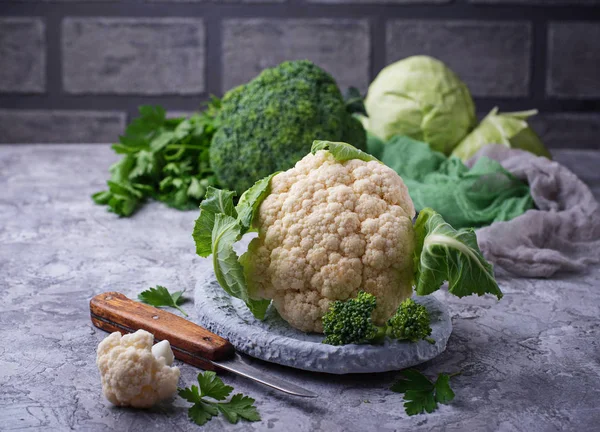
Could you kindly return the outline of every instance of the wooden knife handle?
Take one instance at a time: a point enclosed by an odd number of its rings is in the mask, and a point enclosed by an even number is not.
[[[175,357],[185,362],[207,370],[212,370],[216,368],[210,363],[202,360],[202,358],[218,361],[230,357],[234,352],[234,348],[226,339],[214,334],[202,327],[169,312],[130,299],[118,292],[105,292],[92,298],[90,302],[90,308],[92,323],[98,328],[111,332],[118,331],[123,334],[134,332],[140,329],[145,330],[153,334],[156,340],[168,340],[172,347]]]

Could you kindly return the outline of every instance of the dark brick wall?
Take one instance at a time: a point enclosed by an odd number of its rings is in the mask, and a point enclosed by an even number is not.
[[[365,90],[382,67],[401,58],[420,53],[432,55],[446,62],[467,82],[474,95],[481,115],[497,105],[504,111],[538,108],[542,113],[531,121],[549,147],[600,148],[600,0],[56,0],[0,0],[0,142],[112,142],[141,104],[161,104],[171,112],[188,113],[195,109],[212,94],[220,95],[228,89],[252,78],[261,70],[287,59],[309,58],[334,75],[342,88],[353,85]]]

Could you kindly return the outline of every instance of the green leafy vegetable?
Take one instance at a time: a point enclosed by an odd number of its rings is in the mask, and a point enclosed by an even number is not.
[[[244,293],[246,288],[246,284],[242,266],[239,264],[237,255],[233,248],[233,244],[241,237],[241,227],[236,219],[225,214],[220,213],[215,215],[215,222],[212,233],[212,254],[215,273],[217,279],[226,292],[232,296],[246,301]]]
[[[225,416],[230,423],[236,424],[240,418],[250,421],[260,421],[260,417],[256,408],[254,405],[255,400],[241,394],[235,394],[228,403],[223,403],[217,404],[217,407],[221,413]]]
[[[215,215],[221,213],[229,216],[236,217],[235,208],[233,202],[234,192],[209,187],[205,198],[200,205],[200,214],[195,223],[193,234],[196,246],[196,251],[199,256],[208,257],[212,252],[212,234],[215,221]]]
[[[488,293],[496,295],[499,300],[503,295],[494,277],[493,268],[482,255],[477,243],[477,239],[473,229],[461,229],[457,231],[450,225],[437,213],[429,208],[425,208],[419,214],[414,226],[417,240],[415,251],[415,289],[418,295],[427,295],[437,290],[447,280],[449,285],[449,292],[459,297],[463,297],[474,294],[481,295]]]
[[[326,336],[322,343],[333,345],[372,343],[383,340],[385,333],[385,329],[374,325],[372,321],[372,313],[376,307],[376,298],[371,294],[361,291],[356,298],[345,301],[336,301],[331,304],[328,311],[322,318],[323,326],[323,331]]]
[[[416,210],[430,207],[442,215],[445,220],[455,228],[488,226],[494,222],[511,220],[534,207],[529,186],[509,172],[498,161],[482,156],[472,167],[468,167],[459,159],[455,157],[448,158],[440,152],[432,150],[427,143],[417,141],[405,136],[395,136],[381,147],[380,153],[371,153],[399,174],[408,188]]]
[[[124,217],[131,216],[147,199],[154,199],[165,202],[168,206],[182,210],[196,208],[204,197],[208,187],[213,186],[217,184],[209,159],[209,149],[212,137],[217,128],[216,116],[220,103],[218,99],[213,98],[206,111],[187,118],[168,119],[164,109],[157,106],[143,106],[139,108],[140,116],[131,122],[119,142],[113,145],[113,150],[124,157],[110,168],[111,176],[107,183],[108,190],[96,193],[92,197],[97,204],[106,205],[110,211]]]
[[[403,393],[405,401],[404,405],[406,413],[411,416],[425,412],[432,413],[437,407],[437,403],[447,404],[454,399],[455,395],[451,388],[449,383],[450,377],[456,375],[439,374],[435,383],[432,382],[418,371],[413,369],[409,369],[401,372],[403,378],[391,387],[392,392]]]
[[[233,392],[233,387],[225,385],[215,372],[207,371],[198,375],[198,382],[199,386],[192,385],[191,387],[178,389],[178,395],[193,404],[188,410],[188,416],[197,424],[201,426],[205,424],[220,412],[221,412],[228,421],[233,424],[237,424],[240,418],[251,422],[260,421],[260,416],[254,404],[255,400],[240,393],[233,395],[231,399],[227,402],[222,402]]]
[[[451,155],[461,158],[463,160],[467,160],[483,147],[490,143],[501,144],[513,148],[523,149],[539,156],[544,156],[551,159],[551,155],[544,146],[540,139],[527,122],[528,118],[537,114],[537,110],[503,113],[498,113],[498,108],[496,107],[484,118],[476,128],[465,137],[456,147]]]
[[[206,396],[219,401],[225,400],[230,394],[233,390],[233,387],[225,385],[219,377],[214,372],[210,372],[200,373],[197,378],[199,385],[201,393],[201,397]]]
[[[251,229],[251,225],[258,208],[270,191],[270,181],[278,173],[276,172],[258,181],[249,189],[243,193],[236,207],[239,222],[242,228],[243,234]]]
[[[428,337],[431,333],[430,318],[426,308],[410,299],[405,300],[398,308],[394,315],[382,326],[375,325],[372,321],[372,314],[376,307],[376,297],[361,290],[355,298],[344,301],[332,302],[327,313],[322,317],[323,331],[326,336],[322,343],[333,345],[373,343],[382,343],[386,335],[392,339],[405,340],[416,342],[423,339],[431,343],[436,343]]]
[[[365,104],[368,115],[368,130],[383,140],[388,140],[395,135],[405,135],[428,143],[437,151],[447,154],[461,141],[476,124],[475,106],[469,90],[463,81],[441,61],[427,56],[412,56],[389,65],[383,69],[369,86]]]
[[[315,140],[312,145],[311,152],[313,154],[320,150],[328,150],[338,162],[344,162],[349,160],[358,159],[366,162],[373,161],[379,161],[374,157],[344,142],[333,142],[329,141]]]
[[[435,385],[436,399],[439,403],[446,404],[453,400],[455,396],[453,391],[450,386],[450,375],[440,374],[437,379]]]
[[[220,184],[227,189],[237,191],[239,195],[260,179],[274,172],[290,168],[308,153],[311,144],[314,139],[328,139],[348,142],[358,147],[365,148],[365,129],[348,111],[339,88],[331,75],[308,60],[285,61],[272,68],[265,69],[254,79],[227,92],[223,97],[221,109],[218,116],[221,126],[214,136],[210,151],[210,159]]]
[[[430,325],[430,318],[427,309],[410,298],[402,302],[395,314],[387,321],[387,333],[391,338],[401,340],[407,340],[415,342],[423,339],[433,344],[435,341],[429,337],[432,332]]]
[[[251,298],[244,274],[244,270],[233,247],[251,227],[253,216],[268,193],[270,180],[276,173],[258,181],[242,195],[236,208],[233,203],[234,192],[210,188],[205,199],[200,206],[200,214],[195,224],[193,235],[198,255],[206,257],[212,254],[213,266],[216,277],[223,289],[229,294],[244,301],[255,316],[260,319],[264,317],[271,300],[258,300]]]
[[[161,307],[163,306],[175,308],[180,311],[186,317],[189,315],[179,306],[183,301],[182,295],[185,291],[177,291],[172,294],[164,286],[157,285],[156,288],[150,288],[142,292],[138,295],[138,299],[142,302],[157,307]]]

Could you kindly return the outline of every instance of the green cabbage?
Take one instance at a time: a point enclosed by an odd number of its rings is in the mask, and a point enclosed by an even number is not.
[[[430,144],[434,150],[447,154],[463,139],[476,124],[475,106],[467,86],[444,63],[427,56],[413,56],[389,65],[380,72],[369,88],[365,103],[366,110],[368,114],[368,128],[373,134],[386,141],[395,135],[405,135]]]
[[[469,135],[466,136],[453,151],[452,155],[460,158],[466,161],[485,145],[494,143],[504,145],[508,147],[526,150],[536,155],[551,158],[550,154],[534,131],[529,126],[526,120],[533,115],[537,114],[537,110],[532,110],[508,113],[498,113],[498,108],[494,108]]]

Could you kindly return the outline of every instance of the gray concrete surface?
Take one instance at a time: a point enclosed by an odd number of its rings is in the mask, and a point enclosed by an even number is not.
[[[191,232],[196,212],[176,212],[153,202],[131,219],[119,219],[92,203],[88,196],[103,187],[108,165],[116,159],[107,146],[99,145],[0,146],[0,430],[185,431],[200,430],[186,418],[186,403],[178,398],[148,412],[112,407],[101,394],[100,378],[95,365],[95,348],[106,334],[90,325],[88,301],[94,294],[114,289],[132,297],[149,286],[161,284],[173,289],[187,289],[191,300],[184,308],[191,310],[195,277],[207,263],[195,255]],[[589,274],[565,275],[549,280],[499,278],[505,297],[499,302],[491,298],[467,298],[460,300],[441,292],[435,295],[449,304],[454,327],[446,352],[419,367],[427,375],[461,370],[463,374],[452,379],[457,399],[432,414],[406,417],[401,396],[388,391],[398,373],[340,376],[303,372],[255,361],[256,366],[320,394],[314,401],[292,398],[231,375],[222,376],[225,382],[255,398],[263,420],[259,423],[231,425],[218,417],[205,426],[203,430],[274,431],[482,431],[596,431],[600,422],[600,322],[600,270],[592,269]],[[555,158],[575,170],[600,197],[600,152],[560,151]],[[199,370],[182,364],[181,386],[192,384]]]

